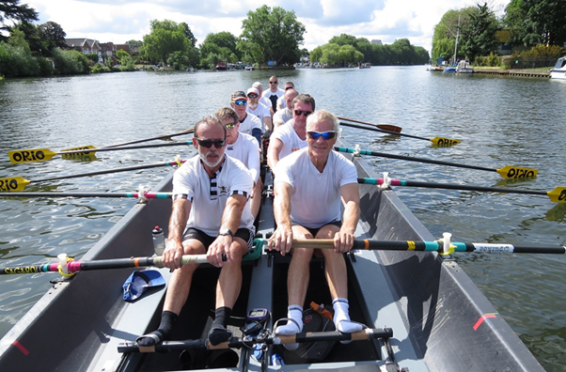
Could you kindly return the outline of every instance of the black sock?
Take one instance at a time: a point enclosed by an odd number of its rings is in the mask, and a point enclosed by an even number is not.
[[[226,329],[227,322],[231,314],[232,309],[228,307],[221,307],[215,310],[215,318],[213,322],[212,327],[208,335],[209,340],[212,345],[217,345],[226,341],[232,336],[232,333]]]
[[[157,336],[157,340],[155,337],[150,337],[142,336],[137,339],[138,345],[143,346],[152,346],[168,338],[178,318],[178,315],[170,311],[163,311],[160,324],[157,330],[149,334]]]

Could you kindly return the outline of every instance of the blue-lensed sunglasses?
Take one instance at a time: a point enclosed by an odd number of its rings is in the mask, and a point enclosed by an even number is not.
[[[334,138],[336,134],[337,133],[333,131],[319,132],[314,131],[310,131],[306,133],[308,135],[310,139],[317,140],[321,137],[325,140],[329,140]]]
[[[238,106],[243,106],[247,105],[247,101],[245,100],[238,100],[234,101],[234,104]]]

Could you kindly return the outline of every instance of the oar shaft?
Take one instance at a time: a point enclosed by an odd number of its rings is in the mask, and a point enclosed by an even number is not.
[[[55,192],[12,192],[8,193],[0,193],[0,198],[17,197],[92,197],[115,198],[139,198],[140,196],[138,192],[126,193],[100,193],[78,192],[57,193]],[[171,192],[158,193],[148,192],[144,194],[145,198],[150,199],[167,199],[171,198]]]
[[[531,246],[516,246],[504,243],[476,243],[452,242],[455,252],[469,252],[504,253],[528,253],[551,254],[566,254],[566,247],[562,246],[541,247]],[[411,251],[438,252],[443,250],[443,243],[439,241],[389,241],[369,240],[355,239],[353,249],[393,251]],[[334,239],[293,239],[293,246],[299,248],[326,249],[334,249]]]
[[[98,148],[98,149],[83,150],[67,151],[59,152],[56,154],[62,155],[82,153],[89,152],[103,152],[125,150],[130,150],[150,148],[164,147],[181,146],[191,146],[193,142],[173,142],[171,143],[153,144],[133,146],[119,147]]]
[[[491,187],[471,186],[453,184],[449,184],[425,182],[391,179],[391,186],[402,186],[428,188],[441,189],[462,190],[473,191],[492,192],[524,194],[539,195],[543,195],[548,196],[548,193],[543,191],[512,189],[508,189]],[[379,185],[383,184],[383,179],[367,178],[358,178],[358,182],[362,184],[368,184]]]
[[[166,135],[162,135],[154,137],[126,142],[123,143],[106,146],[102,147],[105,148],[118,147],[130,145],[140,143],[147,142],[155,140],[164,139],[179,136],[193,133],[195,128],[191,128],[184,131]]]
[[[394,135],[402,136],[412,138],[423,140],[430,141],[430,139],[413,135],[401,133],[390,131],[385,130],[373,127],[370,127],[353,124],[350,123],[340,122],[340,125],[361,129],[380,132],[389,134]]]
[[[376,156],[381,157],[409,161],[425,163],[441,165],[479,170],[486,171],[497,172],[497,169],[489,168],[478,166],[455,163],[424,158],[412,157],[404,156],[372,151],[366,150],[360,150],[359,154],[362,155]],[[342,147],[334,147],[336,151],[348,153],[354,153],[357,151],[355,149]]]
[[[361,124],[365,124],[371,126],[385,130],[397,133],[401,132],[402,128],[394,125],[388,124],[374,124],[366,122],[356,120],[342,117],[336,117],[340,120],[343,120]]]

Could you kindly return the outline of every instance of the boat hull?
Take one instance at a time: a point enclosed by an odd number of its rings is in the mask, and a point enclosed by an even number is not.
[[[437,253],[359,251],[347,256],[351,318],[377,328],[393,328],[393,337],[390,341],[396,364],[412,371],[505,370],[516,371],[537,371],[543,369],[508,325],[455,261],[441,258]],[[178,357],[166,354],[124,355],[117,352],[117,345],[124,341],[134,341],[137,336],[155,328],[158,323],[165,289],[153,289],[134,303],[123,302],[121,294],[121,286],[131,269],[82,272],[74,278],[55,285],[17,324],[0,342],[0,370],[13,370],[16,365],[19,370],[82,371],[127,371],[148,370],[152,368],[180,370]],[[361,219],[355,234],[361,238],[383,240],[435,240],[392,190],[381,190],[371,185],[360,185]],[[150,255],[153,251],[150,232],[156,224],[166,227],[170,211],[170,201],[156,199],[136,206],[101,239],[85,256],[84,260]],[[274,320],[286,315],[286,276],[289,258],[264,252],[258,260],[244,265],[244,285],[233,313],[240,315],[248,309],[262,307],[272,310]],[[392,361],[384,344],[376,341],[361,341],[346,345],[338,344],[324,363],[312,364],[289,361],[282,369],[336,370],[347,371],[361,370],[376,371]],[[209,300],[214,293],[214,269],[203,267],[196,272],[204,278],[192,282],[209,284],[196,288],[194,284],[182,317],[187,332],[179,336],[195,338],[206,332],[206,320],[212,307]],[[320,269],[322,261],[315,259],[311,265],[312,273],[307,300],[329,301],[329,294]],[[258,236],[264,236],[273,230],[273,201],[269,189],[264,196],[258,227]],[[240,370],[261,370],[261,364],[242,350],[238,366]],[[360,158],[353,158],[360,177],[377,177],[370,165]],[[156,191],[170,191],[171,174],[156,187]],[[165,279],[169,277],[168,271],[161,269]]]

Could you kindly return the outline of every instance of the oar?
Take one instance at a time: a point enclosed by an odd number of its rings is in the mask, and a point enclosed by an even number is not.
[[[449,242],[452,247],[450,251],[459,252],[475,252],[498,253],[518,253],[553,254],[566,254],[566,246],[542,246],[538,247],[534,246],[515,246],[511,244],[503,243],[479,243]],[[353,249],[395,251],[420,251],[443,252],[444,248],[444,241],[381,241],[377,240],[355,239]],[[334,239],[293,239],[293,246],[304,248],[311,248],[334,249]]]
[[[194,127],[183,131],[171,134],[166,135],[162,135],[154,137],[127,142],[118,144],[110,145],[102,147],[103,148],[118,147],[125,146],[133,144],[141,143],[150,141],[162,139],[166,139],[187,134],[190,134],[194,132]]]
[[[160,147],[183,146],[191,146],[193,142],[189,141],[190,142],[178,142],[159,144],[140,145],[136,146],[100,148],[93,148],[86,152],[83,149],[79,150],[55,152],[48,149],[13,150],[8,152],[11,163],[16,164],[26,163],[30,162],[47,161],[51,160],[55,155],[64,155],[62,156],[77,154],[87,156],[92,155],[96,152],[101,152],[125,150],[129,150]]]
[[[384,130],[377,128],[372,128],[344,122],[340,122],[340,125],[361,129],[382,132],[394,135],[402,136],[412,138],[429,141],[431,141],[434,145],[444,147],[449,146],[460,143],[460,140],[452,139],[441,137],[435,137],[431,139],[407,134],[393,132]]]
[[[367,155],[388,158],[410,161],[434,164],[478,170],[496,172],[500,174],[504,178],[510,179],[521,178],[529,178],[536,177],[538,170],[536,169],[512,166],[508,166],[498,169],[455,163],[422,158],[404,156],[366,150],[361,150],[342,147],[334,147],[335,151],[350,153],[358,153],[362,155]]]
[[[402,130],[402,128],[394,125],[388,124],[372,124],[361,121],[359,121],[352,119],[341,117],[336,117],[340,120],[343,120],[357,123],[370,125],[390,132],[400,133]]]
[[[552,202],[562,203],[566,203],[566,187],[557,187],[551,191],[538,191],[514,189],[507,189],[491,187],[472,186],[426,182],[410,181],[405,180],[389,179],[391,186],[403,186],[429,188],[476,191],[524,194],[541,195],[548,196]],[[367,178],[358,178],[358,183],[364,184],[379,185],[383,185],[383,179]]]
[[[161,256],[124,258],[84,261],[67,260],[67,254],[62,254],[58,256],[59,261],[55,263],[36,265],[8,267],[0,269],[0,275],[25,274],[48,272],[62,272],[66,274],[81,271],[110,269],[135,268],[153,266],[160,268],[164,267]],[[197,263],[208,263],[205,253],[201,255],[183,255],[181,259],[181,265]]]
[[[186,160],[179,159],[175,161],[160,163],[135,166],[130,167],[118,168],[92,172],[63,176],[47,178],[35,180],[28,180],[20,176],[9,177],[0,179],[0,192],[16,192],[23,191],[28,184],[35,183],[44,182],[64,179],[75,178],[114,173],[136,170],[153,168],[165,166],[174,166],[183,164]]]
[[[160,192],[156,193],[152,192],[144,192],[140,194],[140,192],[119,193],[119,192],[96,193],[84,192],[12,192],[8,193],[0,193],[0,198],[21,197],[90,197],[113,198],[125,198],[160,199],[167,199],[172,197],[172,192]]]
[[[234,348],[251,347],[255,344],[278,345],[297,343],[315,342],[324,341],[357,341],[375,339],[388,339],[393,337],[393,330],[389,328],[367,328],[360,331],[352,333],[341,333],[337,331],[327,332],[311,332],[288,335],[278,335],[266,337],[253,337],[239,338],[233,337],[228,341],[214,346],[209,343],[207,339],[188,340],[180,341],[164,341],[153,346],[146,347],[140,346],[135,342],[126,342],[118,344],[118,352],[122,353],[143,352],[141,353],[192,350],[212,350]]]

